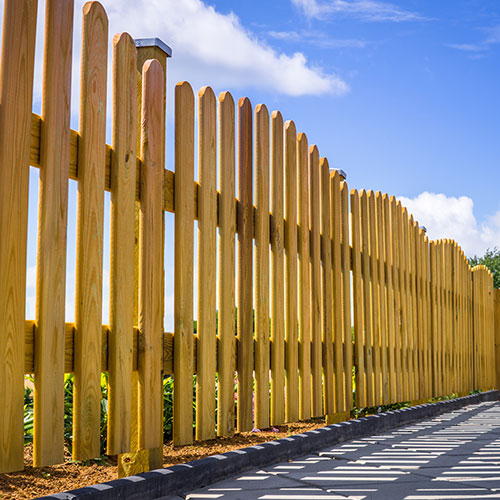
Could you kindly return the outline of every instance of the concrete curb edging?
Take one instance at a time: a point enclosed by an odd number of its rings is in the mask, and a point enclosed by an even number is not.
[[[307,454],[328,446],[380,432],[392,428],[409,424],[472,404],[500,399],[500,391],[493,390],[464,397],[387,412],[327,426],[301,434],[197,460],[184,464],[177,465],[70,491],[38,498],[37,500],[136,500],[155,499],[180,493],[203,487],[254,467],[261,467]]]

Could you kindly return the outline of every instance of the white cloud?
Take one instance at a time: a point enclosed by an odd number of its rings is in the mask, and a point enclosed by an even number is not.
[[[318,94],[330,93],[343,94],[348,90],[347,84],[335,75],[326,73],[310,64],[302,53],[287,54],[276,51],[245,28],[234,13],[222,14],[200,0],[140,0],[133,2],[129,0],[103,1],[108,13],[112,32],[129,30],[134,37],[159,37],[173,48],[173,58],[169,62],[170,80],[190,80],[195,87],[208,84],[220,87],[257,87],[289,95]]]
[[[408,21],[421,21],[427,19],[417,13],[401,9],[391,3],[373,0],[328,0],[323,2],[316,0],[291,0],[298,7],[310,18],[322,19],[332,15],[356,17],[364,21],[376,22],[385,21],[399,22]]]
[[[348,84],[336,74],[326,72],[313,64],[300,52],[288,54],[276,50],[243,26],[239,18],[233,13],[223,14],[201,0],[101,0],[109,18],[109,47],[114,34],[126,31],[134,38],[159,38],[173,48],[173,57],[168,64],[169,87],[178,81],[189,80],[195,90],[203,85],[210,85],[219,89],[257,88],[292,96],[329,94],[342,95],[349,91]],[[81,50],[81,12],[86,0],[75,0],[72,102],[73,110],[78,110],[80,54]],[[38,106],[41,100],[43,43],[45,4],[40,0],[38,10],[34,99]],[[2,22],[4,0],[0,0],[0,27]],[[111,49],[108,58],[111,65]],[[108,80],[112,77],[109,70]]]
[[[316,47],[326,49],[349,48],[362,48],[366,47],[367,43],[366,41],[357,39],[337,39],[329,38],[326,34],[318,32],[303,31],[299,32],[295,31],[272,31],[272,30],[267,33],[269,37],[280,40],[305,43],[312,44]]]
[[[455,197],[449,197],[444,194],[424,192],[413,198],[400,197],[402,204],[407,207],[409,211],[419,223],[427,228],[427,233],[430,239],[452,238],[456,241],[468,256],[482,255],[487,248],[500,247],[500,211],[479,223],[475,217],[473,200],[467,196]]]
[[[476,53],[485,52],[491,49],[492,46],[500,43],[500,26],[493,26],[495,27],[482,28],[481,31],[485,33],[487,36],[480,41],[476,43],[472,43],[446,44],[446,46],[462,51],[472,53]]]

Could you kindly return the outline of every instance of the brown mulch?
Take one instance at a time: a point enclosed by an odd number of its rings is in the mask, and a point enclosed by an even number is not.
[[[66,462],[59,465],[34,469],[31,465],[32,461],[32,444],[25,446],[25,470],[20,472],[0,474],[0,500],[21,499],[25,500],[117,479],[116,457],[105,457],[97,463],[86,465],[72,462],[68,453]],[[314,419],[308,421],[283,425],[257,432],[238,433],[231,437],[223,437],[203,442],[196,442],[192,445],[174,447],[171,442],[166,443],[163,450],[165,467],[245,447],[304,432],[324,426],[324,419]]]

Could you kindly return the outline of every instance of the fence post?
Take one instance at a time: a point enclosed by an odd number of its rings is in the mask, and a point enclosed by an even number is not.
[[[131,475],[157,468],[162,467],[162,448],[157,448],[150,450],[139,450],[138,441],[139,437],[138,430],[139,408],[138,403],[138,372],[134,371],[132,375],[131,453],[121,454],[118,460],[118,469],[119,477]],[[167,58],[172,57],[172,49],[161,40],[157,38],[134,39],[137,50],[137,110],[138,124],[137,151],[140,151],[140,145],[142,97],[142,67],[149,58],[158,60],[163,70],[164,110],[166,109],[166,74]],[[136,202],[135,213],[135,230],[134,299],[134,326],[138,326],[139,252],[139,232],[140,202]],[[165,138],[163,138],[162,164],[160,168],[164,169],[165,147]],[[164,220],[162,216],[162,241],[164,242]],[[162,278],[161,289],[164,290],[164,273],[162,270]],[[162,313],[164,310],[164,296],[162,292]],[[165,131],[165,112],[163,118],[162,127]]]

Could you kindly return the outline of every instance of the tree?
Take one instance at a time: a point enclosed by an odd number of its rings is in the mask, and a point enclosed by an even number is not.
[[[494,288],[500,288],[500,249],[496,246],[492,249],[487,249],[485,253],[482,257],[475,256],[469,259],[470,266],[484,265],[490,270],[493,275]]]

